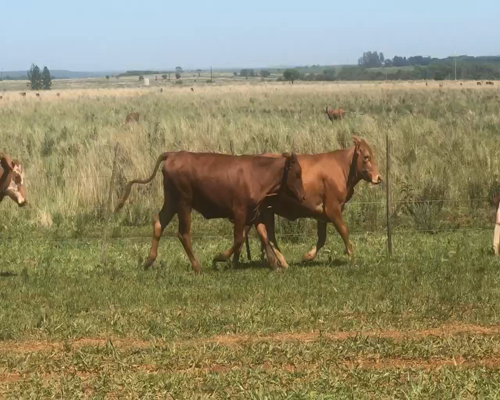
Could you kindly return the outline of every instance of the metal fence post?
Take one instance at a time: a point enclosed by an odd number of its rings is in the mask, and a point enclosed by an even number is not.
[[[387,132],[386,135],[386,193],[386,207],[387,229],[387,239],[388,253],[391,257],[392,253],[392,238],[391,223],[390,219],[391,215],[391,200],[390,177],[390,145],[389,136]]]

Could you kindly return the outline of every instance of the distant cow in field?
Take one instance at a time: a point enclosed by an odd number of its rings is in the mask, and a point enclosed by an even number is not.
[[[7,196],[13,200],[21,207],[27,205],[26,191],[24,181],[24,173],[23,168],[20,162],[16,160],[12,160],[8,155],[0,153],[0,202]]]
[[[3,99],[3,96],[0,95],[0,100]]]
[[[60,93],[57,93],[56,96],[59,97],[60,97]]]
[[[19,94],[23,97],[27,96],[26,95],[26,92],[22,92]]]
[[[160,88],[160,93],[164,92],[163,91],[163,88]]]
[[[40,94],[38,93],[36,93],[36,97],[40,97]]]
[[[207,219],[226,218],[234,223],[234,242],[231,249],[215,257],[213,262],[225,262],[244,244],[246,226],[255,225],[265,246],[268,259],[273,267],[277,267],[278,263],[270,246],[264,226],[260,221],[260,214],[269,198],[288,196],[300,204],[305,199],[301,167],[295,154],[285,154],[275,157],[253,156],[236,156],[212,153],[166,152],[159,156],[152,174],[148,179],[131,181],[127,184],[124,195],[114,212],[120,211],[127,199],[134,184],[149,184],[154,178],[162,162],[165,162],[162,169],[164,194],[164,203],[160,213],[154,217],[153,241],[149,257],[143,268],[148,269],[157,258],[158,245],[162,233],[176,213],[179,224],[178,236],[196,273],[201,273],[201,265],[193,252],[191,240],[191,210],[196,210]]]
[[[330,121],[332,121],[341,119],[345,117],[345,111],[342,109],[332,109],[331,107],[327,106],[325,112],[327,115]]]
[[[193,92],[194,92],[194,88],[192,86],[190,90]]]
[[[487,80],[486,85],[494,85],[494,82],[490,81],[488,81]]]
[[[499,256],[500,238],[500,195],[496,195],[494,198],[494,203],[496,210],[497,208],[496,217],[496,221],[494,233],[494,239],[493,243],[494,251],[495,256]]]
[[[480,86],[483,84],[481,82],[477,82],[477,85]]]
[[[134,121],[138,123],[139,121],[140,114],[137,112],[133,112],[127,115],[125,123],[127,124]]]

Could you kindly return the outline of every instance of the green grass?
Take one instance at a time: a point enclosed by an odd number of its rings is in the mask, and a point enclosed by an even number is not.
[[[292,265],[286,273],[277,273],[255,263],[236,269],[230,265],[214,269],[209,263],[214,254],[229,245],[229,240],[197,239],[194,246],[206,271],[199,277],[189,273],[189,264],[177,239],[164,238],[156,266],[147,273],[138,267],[138,260],[147,254],[149,239],[112,240],[107,246],[106,263],[102,266],[100,241],[73,239],[62,241],[24,238],[2,243],[0,331],[0,393],[10,398],[92,396],[144,397],[169,393],[175,398],[301,398],[361,397],[366,398],[416,397],[445,398],[495,396],[498,390],[498,369],[500,365],[500,329],[497,324],[500,307],[500,268],[489,247],[490,232],[466,232],[435,235],[396,235],[394,257],[387,259],[384,236],[375,234],[354,235],[357,256],[354,264],[342,256],[342,245],[338,235],[330,239],[318,262],[307,266],[297,262],[312,240],[299,244],[284,241],[283,250]],[[359,332],[358,336],[336,337],[339,332]],[[474,326],[494,326],[494,331],[484,332]],[[424,330],[445,327],[438,336]],[[87,338],[104,338],[101,342],[78,342]],[[449,326],[464,327],[464,332],[454,332]]]
[[[7,199],[0,208],[0,398],[222,398],[261,399],[402,398],[498,398],[500,358],[500,263],[491,253],[493,212],[488,199],[500,189],[498,136],[500,123],[499,92],[494,88],[411,88],[403,85],[313,84],[247,84],[188,89],[170,87],[168,91],[124,91],[102,89],[102,82],[92,82],[102,90],[64,91],[61,98],[23,99],[8,92],[0,106],[2,150],[24,161],[31,208],[19,209]],[[343,255],[343,243],[330,225],[327,244],[315,262],[301,265],[300,258],[315,242],[315,221],[278,221],[279,240],[290,267],[285,273],[275,272],[255,261],[237,269],[230,264],[212,267],[211,258],[231,245],[231,224],[226,221],[206,221],[196,214],[193,221],[194,247],[205,272],[195,277],[179,242],[175,237],[177,222],[173,220],[161,241],[159,256],[153,268],[145,273],[139,266],[148,253],[151,240],[151,219],[162,203],[160,178],[147,188],[135,189],[123,212],[111,218],[104,259],[101,248],[114,147],[119,142],[117,177],[112,189],[115,202],[128,179],[148,176],[159,152],[181,150],[229,152],[232,139],[237,153],[281,152],[291,150],[310,154],[348,146],[354,133],[370,142],[385,178],[385,135],[387,131],[392,145],[394,256],[386,257],[384,188],[360,184],[344,212],[356,255],[354,264]],[[323,113],[326,104],[353,112],[343,121],[332,125]],[[134,109],[141,113],[140,124],[124,125],[125,116]],[[259,245],[252,232],[252,257],[258,257]]]

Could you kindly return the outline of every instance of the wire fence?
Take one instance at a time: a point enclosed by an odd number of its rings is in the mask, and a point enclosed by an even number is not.
[[[385,199],[381,200],[381,192],[376,193],[377,200],[369,201],[363,200],[346,203],[343,212],[344,219],[351,235],[368,233],[387,234],[388,252],[392,252],[391,235],[396,235],[419,233],[479,232],[492,230],[493,222],[489,215],[491,199],[482,197],[470,198],[435,198],[427,199],[417,198],[394,200],[391,195],[390,166],[390,142],[387,136],[386,166],[387,178],[385,185]],[[118,170],[119,148],[114,144],[114,157],[110,174],[87,175],[83,173],[73,177],[77,180],[88,180],[103,179],[109,189],[107,201],[101,206],[105,208],[102,229],[96,234],[85,232],[84,226],[66,236],[62,235],[58,232],[46,235],[15,235],[5,236],[0,233],[0,240],[15,240],[80,241],[88,241],[99,240],[103,242],[103,254],[105,250],[105,242],[109,240],[136,240],[151,239],[151,232],[126,234],[120,231],[128,229],[122,226],[110,228],[113,192],[117,190],[115,181],[123,178]],[[286,239],[309,238],[313,240],[317,235],[312,225],[301,221],[290,222],[278,217],[276,227],[276,237]],[[198,231],[194,230],[193,239],[205,239],[209,240],[232,239],[233,236],[226,223],[225,229]],[[177,239],[176,233],[168,231],[162,236],[167,239]],[[231,140],[229,148],[234,155],[234,145]],[[200,223],[195,216],[194,221],[196,226]],[[62,178],[69,178],[68,173]],[[136,232],[141,227],[135,227]],[[215,225],[212,221],[209,225]]]

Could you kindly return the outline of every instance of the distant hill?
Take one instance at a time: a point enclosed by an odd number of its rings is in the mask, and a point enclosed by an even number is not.
[[[68,79],[91,78],[95,78],[104,77],[107,75],[114,75],[120,72],[118,71],[104,71],[94,72],[80,71],[58,70],[50,70],[53,79]],[[13,79],[11,80],[27,79],[27,70],[25,71],[5,71],[1,72],[1,77],[6,80]]]

